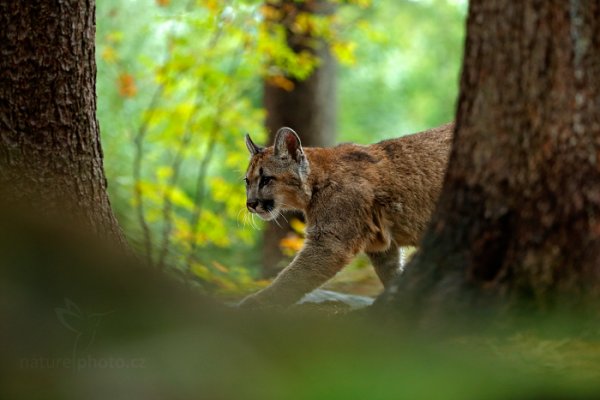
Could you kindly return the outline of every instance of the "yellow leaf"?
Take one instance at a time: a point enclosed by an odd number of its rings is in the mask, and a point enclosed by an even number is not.
[[[192,210],[194,206],[194,203],[191,198],[188,197],[187,194],[180,189],[175,187],[172,187],[170,193],[170,198],[173,204],[179,206],[188,210]]]
[[[193,264],[191,269],[194,274],[200,278],[204,280],[208,280],[211,276],[212,275],[209,269],[203,265],[199,264]]]
[[[226,291],[235,291],[237,288],[235,283],[231,281],[217,277],[213,277],[212,282],[214,283],[222,289]]]
[[[304,240],[301,237],[293,235],[289,235],[282,239],[281,239],[279,244],[282,249],[287,249],[292,250],[296,252],[300,250],[302,248]]]
[[[230,272],[229,271],[225,266],[216,261],[213,261],[212,263],[215,268],[221,272],[226,273]]]
[[[114,48],[110,46],[107,46],[103,51],[101,55],[102,59],[108,62],[109,63],[114,63],[117,59],[117,54]]]
[[[260,11],[265,20],[276,21],[280,19],[281,17],[281,12],[276,8],[268,5],[265,5],[261,6]]]
[[[372,4],[372,0],[353,0],[352,3],[364,9],[370,7]]]
[[[216,11],[218,10],[218,1],[216,0],[205,0],[204,3],[205,7],[211,11],[215,12]]]
[[[356,60],[355,55],[356,43],[352,42],[337,42],[332,45],[332,51],[336,58],[343,64],[347,65],[351,65],[355,64]]]
[[[314,23],[309,13],[299,13],[296,18],[292,26],[292,30],[296,33],[302,34],[303,33],[309,33],[314,30]]]
[[[269,83],[274,86],[278,87],[284,90],[289,92],[293,90],[295,86],[294,84],[295,83],[281,75],[277,75],[269,78]]]
[[[118,43],[122,41],[124,36],[123,34],[124,33],[119,31],[115,31],[110,33],[105,36],[106,41],[113,43]]]
[[[290,221],[290,225],[295,232],[301,235],[303,235],[305,230],[305,223],[296,218],[292,218]]]
[[[172,176],[173,172],[173,170],[171,167],[167,166],[163,166],[158,168],[156,174],[160,181],[168,178]]]

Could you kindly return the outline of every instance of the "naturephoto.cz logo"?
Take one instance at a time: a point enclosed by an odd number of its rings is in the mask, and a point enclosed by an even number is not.
[[[20,368],[43,369],[72,369],[76,370],[91,369],[113,369],[136,368],[145,368],[146,364],[145,358],[103,357],[95,357],[88,353],[90,346],[94,343],[98,329],[103,319],[113,313],[112,311],[100,313],[86,313],[72,301],[66,298],[64,307],[55,307],[55,312],[59,321],[73,336],[73,344],[70,357],[47,357],[39,356],[20,359]]]

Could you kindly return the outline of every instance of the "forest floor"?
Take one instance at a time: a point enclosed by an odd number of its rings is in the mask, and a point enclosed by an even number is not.
[[[356,260],[341,271],[332,279],[320,288],[312,292],[303,298],[300,303],[294,307],[297,310],[305,311],[328,315],[342,314],[371,305],[375,298],[381,294],[384,289],[371,264],[366,256],[360,256]]]
[[[367,257],[363,255],[356,259],[322,287],[314,292],[304,300],[303,308],[311,308],[317,311],[321,310],[327,313],[337,313],[365,307],[374,299],[382,293],[384,289]],[[404,264],[405,266],[415,249],[412,248],[404,250]]]
[[[320,288],[306,295],[295,307],[296,309],[307,310],[325,314],[339,314],[366,307],[371,304],[383,292],[384,288],[366,255],[360,255],[350,264],[344,268],[333,278]],[[408,262],[415,250],[414,248],[406,248],[404,252],[404,266]],[[240,298],[229,299],[234,303],[242,299]]]
[[[338,292],[375,298],[383,291],[383,287],[371,265],[357,265],[353,264],[345,268],[341,271],[330,281],[323,286],[323,289],[331,290]]]

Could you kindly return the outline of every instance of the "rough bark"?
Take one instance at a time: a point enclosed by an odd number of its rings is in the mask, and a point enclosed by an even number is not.
[[[303,146],[311,146],[324,147],[333,145],[335,138],[336,122],[335,73],[335,63],[328,46],[324,41],[310,36],[295,34],[290,27],[293,22],[297,12],[324,13],[333,13],[332,5],[325,1],[311,1],[304,4],[289,0],[286,0],[271,4],[283,11],[281,20],[272,22],[286,25],[288,37],[288,44],[295,52],[308,51],[314,54],[319,60],[319,64],[307,79],[303,80],[286,77],[294,86],[291,90],[287,90],[273,83],[269,78],[265,79],[264,88],[264,105],[267,113],[265,123],[269,136],[269,143],[273,143],[274,136],[279,128],[286,126],[293,128],[300,136]],[[274,275],[287,265],[287,260],[280,250],[279,242],[293,230],[286,221],[280,218],[279,225],[272,223],[267,225],[263,238],[263,275],[267,277]],[[288,220],[294,215],[285,214]]]
[[[390,303],[413,312],[462,310],[462,306],[485,303],[508,307],[526,304],[533,310],[548,310],[560,305],[579,305],[600,296],[600,79],[600,1],[551,1],[471,0],[467,25],[467,36],[453,150],[442,194],[418,255],[406,266],[406,271],[382,297],[380,304]]]
[[[60,216],[104,236],[115,238],[120,244],[125,242],[112,212],[106,190],[107,185],[104,173],[98,123],[96,119],[95,8],[95,0],[69,1],[44,1],[29,2],[2,0],[0,6],[0,189],[4,207],[18,207],[34,211],[41,216]]]

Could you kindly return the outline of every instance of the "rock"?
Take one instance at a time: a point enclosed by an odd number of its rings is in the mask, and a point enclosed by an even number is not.
[[[353,310],[368,307],[374,302],[374,299],[370,297],[343,293],[321,289],[317,289],[305,295],[297,304],[322,303],[338,303],[346,306]]]

